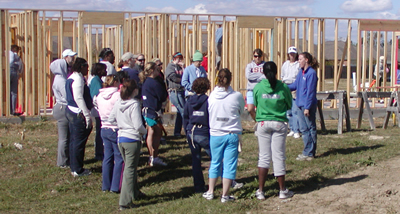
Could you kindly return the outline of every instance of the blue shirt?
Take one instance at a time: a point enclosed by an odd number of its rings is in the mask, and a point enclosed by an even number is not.
[[[185,69],[182,76],[181,84],[185,89],[186,90],[185,93],[186,97],[188,95],[188,91],[192,91],[192,85],[195,79],[196,79],[199,77],[207,77],[207,74],[205,70],[202,66],[199,66],[198,68],[192,64],[192,65],[189,66],[185,68]]]
[[[313,68],[309,67],[304,71],[305,70],[300,70],[294,83],[287,86],[293,91],[296,90],[296,105],[299,107],[304,107],[305,109],[309,109],[314,105],[316,105],[317,101],[316,95],[317,89],[317,84],[318,78],[316,72]]]

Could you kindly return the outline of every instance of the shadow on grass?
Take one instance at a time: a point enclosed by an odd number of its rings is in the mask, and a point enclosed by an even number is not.
[[[292,190],[297,194],[304,194],[317,190],[327,187],[335,185],[341,185],[346,183],[357,182],[364,179],[368,177],[368,175],[360,175],[353,177],[349,178],[345,178],[329,179],[323,176],[317,174],[313,176],[306,180],[294,181],[289,181],[287,182],[287,186],[292,186],[291,190]]]
[[[159,203],[167,202],[168,201],[172,201],[177,199],[181,199],[188,198],[195,194],[194,192],[194,188],[192,187],[183,187],[179,189],[181,190],[180,191],[169,193],[153,195],[149,195],[145,198],[143,199],[146,199],[141,201],[137,204],[141,207],[144,206],[151,205]]]
[[[379,144],[378,145],[370,146],[364,146],[348,148],[339,148],[341,149],[334,148],[330,148],[329,151],[325,152],[318,156],[316,157],[320,158],[332,155],[343,154],[345,155],[346,154],[356,153],[362,151],[370,150],[375,149],[377,149],[384,146],[385,145]]]

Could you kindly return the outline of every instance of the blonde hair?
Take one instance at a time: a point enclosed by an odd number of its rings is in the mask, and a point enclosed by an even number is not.
[[[119,80],[116,75],[110,74],[112,75],[107,75],[104,83],[102,84],[103,88],[112,87],[113,87],[115,82],[119,81]]]
[[[156,67],[156,64],[153,62],[147,62],[143,71],[139,73],[139,77],[141,82],[143,83],[147,78],[148,77],[153,73]]]

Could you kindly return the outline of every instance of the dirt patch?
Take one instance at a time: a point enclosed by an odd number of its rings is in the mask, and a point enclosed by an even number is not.
[[[276,197],[265,202],[266,210],[276,213],[368,213],[400,213],[400,156],[390,160],[357,170],[348,174],[339,176],[323,184],[320,189],[309,192],[295,192],[295,196],[289,200],[280,200]]]

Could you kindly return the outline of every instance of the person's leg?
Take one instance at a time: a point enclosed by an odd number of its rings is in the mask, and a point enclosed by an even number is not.
[[[300,133],[298,121],[297,116],[298,118],[297,113],[296,108],[297,110],[297,105],[295,103],[295,99],[293,99],[292,104],[292,118],[291,116],[292,123],[290,129],[295,133]]]
[[[259,149],[258,169],[259,175],[258,174],[259,180],[259,191],[263,191],[265,183],[266,178],[268,174],[268,171],[270,167],[271,157],[271,129],[269,125],[270,121],[262,121],[258,123],[257,131],[258,135],[257,134]]]
[[[125,166],[124,171],[120,197],[119,204],[121,206],[129,206],[137,195],[135,195],[135,187],[137,176],[137,166],[139,161],[140,153],[140,144],[139,140],[134,142],[126,143],[120,143],[119,146],[122,155],[124,159]]]
[[[273,126],[270,128],[273,128],[271,144],[272,158],[274,171],[274,175],[278,178],[278,182],[280,187],[280,190],[286,190],[285,183],[286,166],[285,163],[286,157],[285,153],[286,149],[286,139],[287,125],[283,122],[273,121]]]
[[[18,90],[18,76],[17,72],[11,72],[10,79],[10,88],[11,94],[10,111],[11,114],[15,114],[17,100],[18,94],[17,96]]]
[[[83,164],[84,159],[85,147],[88,137],[89,136],[92,129],[86,129],[86,122],[83,116],[79,116],[79,115],[72,112],[67,109],[67,113],[71,116],[73,123],[71,124],[70,122],[71,136],[72,138],[73,136],[73,141],[71,141],[70,148],[71,171],[79,174],[83,172],[84,171]]]
[[[123,162],[124,164],[122,156],[118,147],[117,139],[114,142],[113,140],[112,145],[114,153],[114,162],[113,175],[112,179],[111,186],[110,190],[114,192],[120,192],[120,187],[122,174]],[[117,130],[114,131],[117,133]],[[117,134],[116,133],[116,138],[117,138]]]
[[[158,157],[158,151],[160,144],[161,137],[162,135],[162,131],[160,127],[156,125],[150,128],[154,129],[153,130],[153,146],[152,144],[153,148],[153,158]]]
[[[210,136],[210,140],[211,158],[211,162],[209,170],[209,188],[208,192],[213,194],[217,178],[221,176],[222,161],[223,157],[223,152],[225,145],[224,141],[222,140],[226,137],[224,136]]]
[[[172,104],[176,107],[177,111],[175,123],[174,132],[174,136],[180,136],[182,127],[184,106],[185,101],[184,96],[184,92],[176,91],[171,91],[170,94],[170,99]],[[183,96],[182,94],[183,92]]]
[[[148,126],[146,127],[147,129],[147,135],[146,142],[149,153],[149,156],[152,157],[154,156],[153,139],[154,133],[154,129],[152,127]]]
[[[101,137],[103,138],[104,148],[104,157],[102,165],[102,180],[103,178],[102,185],[102,189],[103,191],[107,191],[111,190],[111,184],[113,177],[112,178],[113,173],[114,163],[114,157],[113,152],[114,154],[114,148],[112,145],[112,139],[113,131],[112,129],[104,128],[101,132]]]
[[[202,171],[201,160],[201,145],[204,141],[208,140],[208,136],[194,135],[192,139],[192,133],[188,133],[187,138],[189,146],[191,150],[192,156],[192,170],[195,192],[204,192],[205,185],[204,178]]]
[[[310,112],[310,116],[308,117],[307,118],[304,114],[304,107],[300,107],[302,108],[298,108],[298,115],[299,127],[302,134],[304,145],[303,155],[306,156],[310,157],[314,157],[315,156],[316,138],[316,134],[315,113],[315,107],[311,108],[309,112]]]
[[[66,105],[56,104],[53,108],[53,116],[57,121],[58,135],[58,139],[57,166],[68,166],[70,165],[69,160],[69,124],[67,119],[65,109],[66,111]]]
[[[98,160],[103,160],[104,153],[104,149],[103,142],[101,135],[101,121],[100,117],[95,117],[96,125],[95,145],[95,159]]]
[[[222,196],[227,196],[229,191],[230,185],[232,182],[232,180],[235,180],[236,174],[237,165],[238,157],[238,150],[239,138],[237,134],[230,134],[228,135],[227,135],[224,141],[225,145],[225,148],[223,152],[223,176],[222,174],[223,179],[223,191]],[[225,184],[229,184],[228,186],[224,185]]]
[[[256,115],[253,96],[253,91],[247,91],[246,95],[247,109],[249,113],[253,120],[255,120]]]

